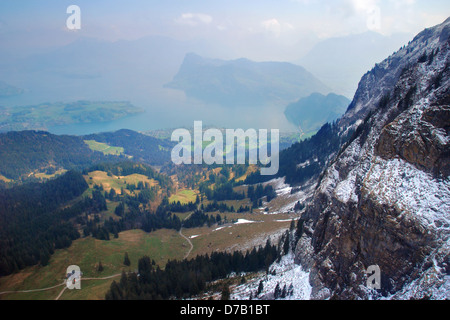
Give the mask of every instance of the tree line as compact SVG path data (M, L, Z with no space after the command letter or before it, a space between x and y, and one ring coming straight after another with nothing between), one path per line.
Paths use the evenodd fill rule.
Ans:
M214 252L209 255L200 255L195 258L188 260L169 260L162 271L159 266L154 267L149 257L145 256L140 259L138 263L138 273L123 273L119 282L113 281L105 297L108 300L132 300L136 299L157 300L175 298L179 299L184 298L189 298L199 294L207 290L208 283L220 279L224 278L231 273L253 272L265 270L279 257L279 251L276 245L272 245L268 239L264 247L255 248L245 253L238 251L232 253L222 252Z

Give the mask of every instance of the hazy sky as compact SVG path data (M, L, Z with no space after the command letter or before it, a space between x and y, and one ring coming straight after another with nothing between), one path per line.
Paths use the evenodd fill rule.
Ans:
M386 35L399 32L417 33L423 29L442 22L450 15L450 2L446 0L259 0L168 0L164 1L134 0L119 1L105 0L23 0L19 1L0 0L0 48L4 49L54 46L70 42L75 38L81 36L88 36L107 40L134 39L149 35L164 35L179 39L200 39L220 43L233 49L235 55L258 59L271 58L280 60L285 58L282 53L284 49L297 47L296 51L307 51L313 44L322 39L373 30ZM68 16L65 9L73 3L81 8L81 30L75 32L67 30L65 23ZM298 56L307 52L296 52Z

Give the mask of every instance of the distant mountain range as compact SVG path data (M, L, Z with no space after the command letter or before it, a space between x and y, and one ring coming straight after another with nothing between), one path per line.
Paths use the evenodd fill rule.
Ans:
M11 85L3 81L0 81L0 97L8 97L22 94L24 90Z
M331 92L329 88L302 67L293 64L280 62L256 62L245 59L230 60L208 59L190 52L185 58L178 72L172 81L168 83L166 87L183 90L189 96L203 101L229 107L258 106L276 103L280 104L296 100L315 92L326 93Z
M283 112L287 105L315 93L326 95L331 92L349 97L353 95L360 77L377 62L407 41L407 36L385 37L375 33L367 33L360 35L326 40L320 43L307 55L298 61L300 65L284 62L257 62L246 59L224 60L204 58L220 56L220 49L202 41L181 41L165 37L153 36L130 41L108 42L90 38L81 38L68 45L16 57L8 56L0 60L0 73L4 82L0 84L0 106L10 107L67 101L127 101L148 111L134 123L107 129L114 130L125 128L144 131L159 128L188 125L199 119L211 125L233 127L262 127L285 128L291 125L285 118ZM106 130L99 125L99 131Z
M123 41L109 42L91 38L81 38L67 45L55 48L42 53L0 61L0 74L4 75L3 81L14 83L18 86L27 90L27 94L11 102L19 105L43 103L52 99L63 100L125 100L138 99L144 97L149 100L158 98L156 91L161 89L163 84L171 79L178 69L186 53L194 49L202 51L202 45L155 36L147 37L133 41Z
M3 81L24 89L23 94L0 99L0 106L11 107L65 101L69 102L82 100L95 101L127 101L148 111L139 121L139 125L125 128L137 130L146 130L192 124L194 120L200 119L207 123L219 126L252 127L283 127L287 122L284 118L283 112L286 105L314 92L329 93L330 89L305 69L294 64L278 62L254 62L246 59L226 60L205 59L201 56L216 57L220 48L212 48L210 44L199 41L180 41L165 37L151 36L132 41L122 41L110 42L89 38L81 38L67 45L26 56L4 58L0 62L0 74L4 75ZM242 112L242 106L258 106L260 112ZM229 106L238 107L232 111Z
M413 34L408 34L400 33L387 36L371 31L359 34L327 39L319 43L307 54L296 62L303 66L331 88L333 92L344 95L351 99L355 93L359 80L364 73L375 65L407 43L413 38Z
M314 93L307 97L301 99L294 103L290 104L286 107L285 114L289 121L296 126L301 128L304 133L308 133L318 131L322 125L328 122L332 122L339 118L346 110L351 101L343 96L331 93L326 96L318 93Z

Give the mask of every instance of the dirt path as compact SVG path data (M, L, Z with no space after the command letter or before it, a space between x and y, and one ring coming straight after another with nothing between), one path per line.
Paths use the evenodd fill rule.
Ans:
M193 249L193 245L190 239L184 235L182 233L182 227L179 232L180 236L181 236L189 243L190 247L189 251L188 251L184 257L185 260L190 254Z
M120 276L122 275L120 274L116 274L114 275L108 276L100 278L91 278L93 277L83 278L82 276L81 281L92 280L105 280L113 278ZM59 299L67 288L67 286L64 286L64 287L59 294L55 299L55 300L59 300Z
M181 227L179 231L180 236L181 236L189 243L190 247L189 251L188 251L184 257L185 260L190 254L193 249L193 245L190 239L183 234L182 231L183 228ZM189 218L192 214L192 213L188 215L185 219L185 220Z
M55 300L59 300L59 299L66 289L67 287L68 286L64 286L60 293L58 295L55 299Z
M65 287L63 288L55 299L56 300L58 300L67 288L65 280L63 283L50 287L43 288L37 289L22 290L12 291L6 291L0 292L0 295L4 294L17 293L27 293L45 291L51 290L58 287L63 286ZM121 274L114 274L114 275L98 278L94 278L90 277L86 278L81 278L82 281L91 280L105 280L121 276Z
M50 287L38 289L23 290L13 291L6 291L0 292L0 295L4 294L13 293L27 293L34 292L45 291L53 289L61 286L65 286L65 282L62 283L51 287Z

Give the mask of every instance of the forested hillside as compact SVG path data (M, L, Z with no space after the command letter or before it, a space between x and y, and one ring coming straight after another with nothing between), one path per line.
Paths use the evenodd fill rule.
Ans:
M88 185L81 174L70 170L64 175L56 179L41 184L37 183L31 183L5 190L0 193L0 275L5 275L38 263L46 265L54 249L65 248L71 245L72 241L79 237L79 233L69 220L82 212L77 206L61 209L62 205L78 197L87 189ZM86 203L85 208L92 204Z
M57 169L61 168L68 169L81 169L90 166L94 163L111 160L118 160L117 156L106 156L99 152L92 151L84 141L80 137L64 135L55 135L42 131L14 131L0 134L0 174L9 179L20 180L26 180L32 171L36 170L53 172Z
M94 140L98 142L104 142L116 147L123 147L126 155L132 156L135 161L143 162L152 165L162 165L170 161L170 151L175 144L169 140L159 139L130 130L123 129L115 132L111 132L88 135L82 138L86 140Z
M316 134L309 138L294 144L288 148L280 152L279 170L276 177L285 177L285 182L289 184L295 185L303 183L314 177L318 178L329 162L338 153L340 149L348 140L352 138L354 134L354 130L349 130L343 133L339 131L340 129L336 123L326 123ZM270 176L262 176L258 170L247 176L245 183L252 184L264 182L268 181L274 177Z

